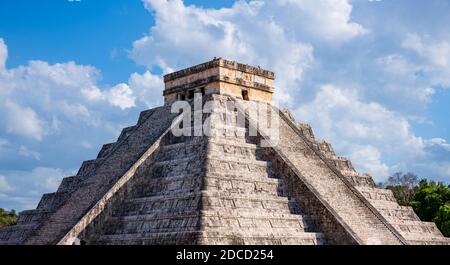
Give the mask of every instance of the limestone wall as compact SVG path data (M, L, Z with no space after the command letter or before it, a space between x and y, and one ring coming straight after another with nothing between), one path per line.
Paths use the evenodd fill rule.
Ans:
M106 154L107 150L112 146L104 146L97 159L83 163L77 176L72 177L63 181L58 192L44 196L36 210L27 213L20 217L21 221L14 229L4 230L0 228L0 243L5 244L55 244L86 213L131 166L140 156L170 124L174 116L170 112L170 107L162 107L142 113L137 125L124 130L114 147Z
M316 230L294 199L288 197L283 180L273 172L269 163L260 159L258 145L248 141L245 128L226 126L227 117L236 118L235 112L226 110L226 101L221 101L221 96L212 96L214 102L211 114L205 114L204 120L209 119L213 130L212 136L188 137L175 137L167 135L154 156L143 164L132 180L115 197L97 218L80 235L80 239L89 244L321 244L325 243L325 236Z
M421 222L411 207L400 206L390 190L380 189L375 187L375 183L370 175L357 172L353 167L348 159L336 156L331 145L323 141L315 139L310 126L308 125L295 122L289 113L283 113L284 116L288 117L301 133L305 136L305 140L315 149L321 152L324 158L331 166L336 168L340 174L348 180L369 203L386 221L393 228L404 238L407 243L412 244L450 244L450 239L443 236L434 223Z
M313 201L320 201L327 211L326 216L333 217L333 227L338 228L337 223L343 228L338 230L345 233L340 238L351 238L359 244L402 244L407 242L402 237L368 202L356 189L353 185L340 174L337 168L338 166L344 169L352 169L351 164L347 160L339 158L332 165L312 146L306 136L286 119L284 115L280 112L279 144L272 147L284 163L280 168L287 167L296 175L295 181L291 181L294 191L302 190L301 184L305 185L310 193L316 197ZM328 231L328 222L322 219L324 214L320 215L313 215L323 231ZM318 209L316 204L305 205L307 211ZM248 102L237 100L244 110ZM269 131L265 132L260 130L261 135L266 138L270 135ZM268 158L277 159L277 157L269 154ZM306 201L299 197L297 201ZM294 152L291 147L297 148ZM335 243L342 239L336 239ZM274 161L279 164L279 160Z
M256 136L250 134L252 118L248 116L245 128L235 122L247 108L255 107L249 101L223 95L209 95L203 100L213 100L212 109L202 115L202 121L210 121L210 135L176 137L169 133L169 127L177 114L170 114L170 105L142 112L136 125L124 129L117 142L104 145L95 159L84 162L76 176L65 178L55 193L45 194L35 210L21 212L17 226L0 229L0 244L70 244L81 240L90 244L450 244L449 239L443 237L434 223L421 222L411 207L399 207L391 191L376 188L370 176L356 171L349 159L336 156L331 144L316 139L310 126L296 122L288 112L269 112L279 118L279 140L277 145L263 147L262 140L273 140L270 129L259 128ZM196 123L192 120L190 130L198 130ZM238 102L238 108L229 105L230 102ZM269 110L278 110L269 104ZM230 92L237 87L230 86Z
M215 93L220 94L227 94L233 96L242 98L242 90L248 91L249 99L270 103L272 100L274 75L272 72L259 68L221 59L217 59L206 63L185 69L165 76L165 89L164 93L165 99L165 104L171 104L177 99L179 94L189 95L190 91L194 91L200 88L204 88L207 94Z

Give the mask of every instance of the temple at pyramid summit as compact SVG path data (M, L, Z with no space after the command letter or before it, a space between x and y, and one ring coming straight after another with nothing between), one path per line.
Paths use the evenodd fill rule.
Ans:
M349 159L337 156L329 143L316 139L310 126L296 121L288 110L280 110L272 104L275 74L267 70L219 58L165 76L164 106L142 111L135 125L124 129L116 142L105 144L95 159L84 161L76 175L64 178L58 189L53 193L43 195L36 209L21 212L17 225L0 229L0 244L54 245L127 245L166 244L189 245L201 244L246 245L264 244L269 245L369 245L450 244L450 239L443 236L434 223L422 222L410 207L399 206L391 191L377 188L369 175L356 171ZM262 126L261 118L270 121Z

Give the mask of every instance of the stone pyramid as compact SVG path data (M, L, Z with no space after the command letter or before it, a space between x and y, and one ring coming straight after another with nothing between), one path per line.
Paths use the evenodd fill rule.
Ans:
M287 110L280 111L272 105L274 72L222 59L214 60L170 74L165 76L164 106L142 112L136 125L123 130L117 142L104 145L95 160L84 161L76 176L65 178L56 192L44 195L36 209L22 212L17 225L0 229L0 244L264 244L449 244L450 240L442 235L434 223L421 222L410 207L399 206L390 191L376 188L371 177L356 171L348 159L336 156L330 144L316 139L309 125L296 122ZM172 112L173 106L184 100L185 112ZM259 127L261 119L254 117L262 117L270 123ZM182 127L184 134L177 134Z

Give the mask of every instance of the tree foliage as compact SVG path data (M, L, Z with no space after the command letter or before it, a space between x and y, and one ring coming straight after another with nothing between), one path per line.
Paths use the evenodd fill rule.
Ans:
M445 236L450 237L450 206L448 205L444 205L439 208L437 215L434 219L434 221L441 231Z
M0 209L0 227L2 227L14 225L17 223L17 219L18 217L15 211L14 210L10 211L7 211L1 208Z
M438 182L425 180L418 181L417 175L410 173L404 174L400 172L394 174L388 178L387 182L378 184L381 187L386 188L391 190L400 205L407 206L412 206L415 212L422 221L435 222L437 226L445 236L450 237L450 186L446 186L445 184Z
M433 182L433 181L422 180L414 196L414 200L410 204L414 209L418 216L424 221L433 221L436 217L440 207L450 202L450 189L442 183Z
M405 206L409 206L411 201L414 197L419 181L418 176L413 173L408 173L404 174L400 172L398 172L389 177L386 183L379 184L383 187L389 189L393 191L395 197L400 205Z

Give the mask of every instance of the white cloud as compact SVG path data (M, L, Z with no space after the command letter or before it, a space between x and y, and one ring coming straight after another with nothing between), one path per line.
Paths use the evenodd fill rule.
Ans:
M237 1L231 8L213 9L205 9L194 6L187 6L180 0L144 0L146 7L154 13L155 21L155 26L151 28L149 34L134 42L131 57L138 63L151 68L157 65L166 73L175 69L208 60L218 56L268 68L277 72L277 87L275 98L286 103L292 103L292 96L298 88L306 70L310 68L314 61L312 44L302 41L306 39L329 42L334 45L349 40L366 32L364 28L350 19L352 8L348 1L311 0L291 1L284 0L268 1Z
M381 91L387 97L382 99L385 103L390 102L396 109L404 112L417 113L421 112L431 103L435 90L428 81L424 83L423 79L418 73L423 70L423 66L412 62L411 60L400 54L390 54L382 57L376 58L375 65L380 70L376 73L377 77L378 87L373 85L368 88L373 90L376 87L378 93Z
M332 85L326 85L321 87L314 100L298 108L295 113L298 119L311 123L315 131L323 138L331 142L336 148L338 152L353 159L357 167L370 173L379 180L385 177L397 159L401 161L409 161L427 156L424 150L426 145L424 140L414 134L407 119L400 114L389 110L377 103L362 101L356 91L343 89ZM382 162L381 158L389 160L391 165Z
M446 41L427 40L423 38L416 34L408 34L402 44L403 47L414 51L428 60L432 64L436 66L443 67L449 66L450 62L450 43Z
M46 62L40 61L30 61L27 66L18 66L17 68L7 69L0 77L0 94L5 97L14 98L16 97L21 99L21 101L27 101L31 102L35 105L39 105L47 110L58 107L57 103L61 100L66 100L70 99L74 101L78 101L83 99L80 94L80 91L94 86L100 74L96 68L89 66L78 65L73 62L61 63L50 65Z
M0 176L0 192L8 192L12 190L12 188L9 184L5 177L1 175Z
M133 92L127 84L122 83L115 86L108 91L106 93L106 97L109 103L114 106L120 107L122 110L136 106L135 102L136 98L133 96Z
M130 77L128 82L130 87L133 91L139 101L143 102L146 107L150 108L162 105L163 103L163 95L164 83L162 77L153 74L147 71L143 74L133 73Z
M402 78L409 77L410 77L411 73L415 73L416 71L420 70L420 67L412 63L400 54L389 54L391 55L384 56L376 59L376 62L385 72L393 74L396 76L401 76Z
M32 175L37 177L35 178L44 180L39 185L45 189L46 189L53 192L58 188L63 178L69 176L69 171L57 168L39 167L32 170Z
M86 88L81 91L82 95L88 100L94 102L98 102L105 101L109 103L110 105L118 107L122 109L127 109L136 106L136 99L133 93L133 91L129 86L129 85L124 83L120 83L108 90L102 91L97 87L93 86L89 88Z
M29 107L22 107L10 101L6 101L4 107L7 125L6 126L8 133L20 135L35 139L41 141L44 135L43 123L39 118L34 110Z
M90 86L92 87L82 89L81 92L84 97L88 100L90 101L97 102L102 100L105 98L102 92L99 88L95 86Z
M23 145L21 145L19 149L19 155L26 157L30 157L34 158L34 159L39 161L41 156L41 154L39 152L31 150L30 149Z
M424 173L420 175L420 177L428 179L433 179L437 181L444 181L446 184L450 178L450 173L449 171L450 167L450 163L448 159L445 161L435 161L431 160L421 161L420 160L410 164L411 167L414 167L414 169ZM416 172L418 171L414 171L412 172Z
M81 142L81 146L86 149L92 149L93 147L93 146L89 141L83 140Z
M429 36L420 36L416 34L408 34L402 43L402 47L415 52L422 60L420 64L424 72L430 75L430 78L434 85L442 85L450 88L450 42L437 40L433 39Z
M7 47L2 38L0 38L0 74L5 68L5 66L8 55L8 52Z
M274 1L266 1L269 15L272 15L283 27L291 30L299 36L305 35L312 36L316 38L332 42L344 42L365 34L369 31L356 22L351 21L352 6L348 0L276 0Z
M27 186L30 187L34 187L30 190L36 189L41 190L44 192L54 192L58 187L61 181L64 177L68 176L67 171L58 168L38 167L30 171L8 171L4 174L11 182L15 181L20 182L27 181L28 179ZM39 192L35 194L43 195Z
M5 68L0 71L0 125L10 134L20 135L40 141L47 135L59 135L61 131L71 126L78 128L86 125L96 127L104 123L105 116L114 111L111 107L116 107L122 110L136 106L136 99L131 88L126 84L120 84L102 89L97 86L101 75L99 70L92 66L86 65L79 65L72 61L64 63L50 64L44 61L34 60L25 65L9 69ZM7 48L2 39L0 39L0 62L5 62L7 53Z
M418 35L414 34L408 34L406 38L404 40L402 44L403 47L406 48L413 50L422 55L424 54L425 47L424 46L421 39Z
M431 138L433 139L428 139L425 141L425 145L428 147L432 147L437 146L447 150L450 151L450 145L445 139L439 138Z
M350 155L350 158L353 164L357 165L362 171L368 173L373 176L375 176L375 181L377 182L381 181L390 174L390 170L389 166L381 161L382 157L381 156L381 152L376 148L372 146L368 145L366 146L354 146L352 151Z
M91 66L79 65L72 61L65 63L57 63L50 66L46 61L29 61L29 66L25 69L24 78L36 82L44 82L43 85L47 85L48 83L57 85L63 87L60 89L69 88L82 88L86 86L90 86L97 81L100 76L100 72L95 67Z
M36 208L37 204L36 198L32 198L24 196L12 196L8 194L0 193L0 202L6 210L13 210L20 211L25 210L32 209Z
M9 141L7 139L1 138L0 139L0 160L3 160L3 158L8 157L9 157L10 153L9 155L11 145Z
M2 170L0 173L10 188L7 194L0 193L0 205L10 205L10 207L20 211L22 210L35 208L40 199L44 193L55 192L61 182L62 178L69 175L69 171L56 168L42 167L38 167L28 171L8 171ZM1 177L0 182L1 184Z
M71 104L64 101L65 102L61 102L61 109L64 114L69 117L79 118L82 117L88 119L90 119L91 115L89 109L88 111L87 107L82 104L78 103L75 103Z
M3 147L7 146L9 143L10 142L6 139L0 138L0 151L1 151Z
M420 120L424 110L431 102L436 89L432 83L426 81L421 72L427 69L399 51L391 50L392 54L385 54L384 46L372 41L380 36L366 28L352 19L353 1L276 0L272 1L237 1L231 8L211 9L185 5L181 0L144 0L146 7L154 14L155 24L147 35L135 41L130 55L133 60L149 69L158 66L165 73L219 56L270 69L277 73L275 98L283 105L293 106L301 104L297 111L298 118L311 122L316 132L336 145L338 151L352 158L359 168L372 174L378 179L386 177L391 171L410 166L419 159L427 159L431 156L429 152L430 142L416 135L409 120L413 117ZM335 83L353 89L343 89L333 85L325 86L316 92L317 84ZM349 42L365 34L369 35L360 46ZM445 45L439 45L439 54L445 54ZM129 84L136 95L138 90L134 89L130 77ZM435 65L443 65L445 60L435 61ZM419 51L424 48L415 44ZM316 79L307 79L312 74Z
M77 65L73 62L50 65L46 62L40 61L30 61L28 66L22 66L12 69L7 69L4 73L0 75L0 103L4 115L0 115L0 119L4 122L8 132L33 138L36 140L42 140L45 135L50 134L55 131L60 124L58 117L63 115L69 119L73 118L72 113L68 111L68 106L80 106L83 101L83 97L79 92L85 87L90 87L94 85L99 74L97 70L90 66L83 66Z
M300 106L296 112L298 119L311 123L318 136L332 142L338 153L349 156L360 170L370 173L380 180L395 170L406 170L424 169L420 172L450 177L450 165L441 161L449 158L449 144L442 138L423 139L415 135L408 120L410 108L419 116L431 101L438 85L450 84L450 68L449 43L421 34L409 34L403 42L397 40L405 34L381 15L353 14L353 7L357 2L349 0L289 0L237 1L231 8L211 9L185 5L182 0L143 0L146 6L154 15L155 24L145 36L134 42L130 57L136 62L147 67L149 71L131 74L127 82L112 86L99 86L100 71L94 67L71 62L52 64L36 60L9 70L5 67L8 54L7 46L0 37L0 122L5 125L5 132L18 134L21 125L28 133L21 133L38 141L48 135L59 135L58 141L73 144L70 157L83 153L93 146L99 146L108 135L118 135L122 127L132 124L127 117L135 118L133 106L153 107L162 104L163 81L161 76L153 74L149 70L158 67L165 73L219 56L270 69L277 73L276 98L284 103ZM29 205L37 201L43 192L55 191L64 170L48 168L39 168L32 171L1 172L14 187L23 187L19 194L6 196L0 193L0 201L7 200ZM36 158L42 153L43 159L57 152L44 150L46 141L40 142L41 146L29 145L33 150L19 144L11 148L18 140L11 138L5 141L9 151ZM8 117L8 107L32 118L23 125ZM317 84L340 84L324 86L317 90ZM113 60L116 52L112 50L110 55ZM3 145L0 138L0 152ZM317 79L307 79L314 75ZM357 10L364 9L362 4ZM342 89L350 87L359 89Z

